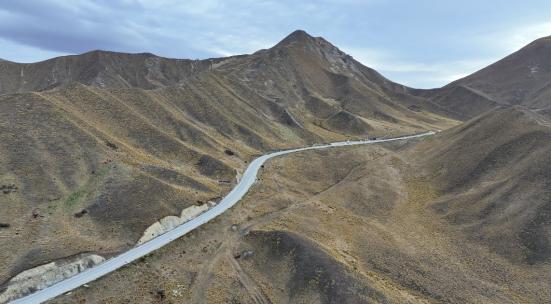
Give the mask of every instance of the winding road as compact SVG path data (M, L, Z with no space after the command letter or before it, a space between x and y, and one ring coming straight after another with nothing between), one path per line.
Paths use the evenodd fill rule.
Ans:
M147 242L135 247L92 268L90 268L74 276L54 284L46 288L11 302L12 303L41 303L72 290L78 287L95 280L160 248L177 239L218 216L237 203L245 195L256 180L258 171L265 162L272 158L283 155L302 151L320 149L387 142L422 137L436 134L432 130L425 133L386 139L355 141L337 142L329 144L287 150L270 153L262 156L251 162L244 173L239 183L215 206L201 214L195 218Z

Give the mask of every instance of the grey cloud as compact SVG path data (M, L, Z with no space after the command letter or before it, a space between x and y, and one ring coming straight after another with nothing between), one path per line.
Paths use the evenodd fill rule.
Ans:
M266 47L276 42L286 34L298 28L303 24L313 24L317 17L322 18L327 10L312 4L294 4L290 1L229 1L207 0L194 2L190 1L157 1L99 0L86 2L53 0L47 1L30 0L26 1L7 0L0 4L0 38L46 50L68 53L80 53L94 49L134 52L146 51L166 56L199 58L255 51L259 46ZM314 13L307 21L299 15L304 11Z
M53 1L48 5L40 1L5 1L2 6L0 25L0 37L23 44L54 51L78 53L92 49L102 48L107 49L132 49L137 46L129 42L138 40L140 36L133 33L132 28L126 25L124 19L117 18L117 14L109 7L105 7L94 5L76 6L69 6Z

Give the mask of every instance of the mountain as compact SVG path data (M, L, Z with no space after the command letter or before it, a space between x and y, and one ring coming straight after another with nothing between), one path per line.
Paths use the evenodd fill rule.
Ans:
M150 54L129 54L95 51L80 55L60 57L32 64L0 62L0 182L3 211L0 215L0 222L10 227L1 229L0 246L11 249L0 251L0 281L5 281L23 270L51 261L85 252L94 252L108 256L134 245L149 226L165 216L178 214L187 207L217 200L231 189L237 175L254 157L271 150L370 136L385 136L448 128L459 122L439 114L437 107L422 98L408 94L407 89L384 78L377 72L362 65L322 38L316 38L297 30L272 48L248 55L202 60L167 59Z
M551 235L549 231L551 223L551 194L548 190L551 185L551 120L547 117L521 106L500 107L492 111L485 113L416 146L412 155L422 156L422 165L428 169L431 183L441 196L430 206L437 216L446 220L454 229L468 235L470 239L482 243L494 252L516 264L537 265L551 261Z
M147 303L161 300L158 290L164 291L166 302L218 303L546 303L551 296L547 282L551 281L550 189L551 122L538 113L520 106L502 106L429 138L413 141L302 152L271 160L261 172L260 181L242 201L215 221L155 253L91 284L59 298L55 303L124 301L134 303Z
M422 90L417 93L425 97L442 107L448 110L451 115L460 119L465 119L473 117L496 106L503 105L521 105L532 108L546 109L551 107L551 63L549 59L551 55L551 36L536 40L516 52L481 70L447 85L442 88L433 90Z
M84 54L59 57L36 63L23 64L6 61L0 62L0 70L2 74L0 78L0 94L17 93L35 91L42 91L67 86L74 82L104 88L127 88L131 87L149 89L175 84L209 67L210 63L216 60L210 60L200 61L162 58L148 53L134 54L120 53L96 50Z
M0 204L0 247L0 289L20 296L29 290L17 287L20 272L52 261L57 268L69 267L85 253L95 254L87 258L95 262L134 246L147 233L178 222L178 216L216 202L230 190L249 161L267 151L333 141L404 134L433 129L444 130L429 139L299 153L267 162L251 192L235 207L209 223L153 254L53 302L114 302L149 303L153 301L227 303L364 303L371 302L404 303L434 302L457 303L544 303L551 295L545 283L550 281L550 193L551 112L547 91L549 38L540 39L493 65L437 90L417 90L392 82L374 70L364 66L322 38L297 30L271 48L246 55L194 61L162 58L151 54L126 54L98 51L28 64L0 61ZM50 275L66 276L61 270Z

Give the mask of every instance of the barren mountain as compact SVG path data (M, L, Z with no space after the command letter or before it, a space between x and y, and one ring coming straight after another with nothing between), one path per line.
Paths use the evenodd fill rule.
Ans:
M248 55L198 61L161 58L150 54L126 54L96 51L80 55L62 57L31 64L0 62L0 117L0 182L2 186L0 222L10 227L0 229L0 246L10 249L0 251L0 281L4 281L23 270L53 260L86 252L93 252L108 256L134 245L148 226L165 216L179 214L185 207L217 200L231 189L236 175L254 156L276 149L353 138L411 133L434 128L444 129L458 122L431 112L431 105L420 98L404 94L404 87L390 82L374 71L362 65L323 39L312 37L302 31L296 31L272 48Z
M419 141L320 151L306 151L270 161L262 171L261 180L244 200L212 223L153 254L70 295L61 297L51 303L86 302L132 302L147 303L161 300L160 290L168 302L205 303L546 303L551 296L549 285L551 281L549 173L551 128L546 120L529 110L505 107L473 119L464 124Z
M431 183L442 196L432 204L432 209L441 217L449 222L451 226L465 234L471 239L486 245L493 251L514 263L533 265L548 263L551 259L551 190L551 121L535 112L519 106L513 107L502 107L484 114L429 140L420 144L412 155L424 155L423 163L429 170Z
M80 55L59 57L36 63L23 64L6 61L0 61L0 94L15 93L34 91L43 91L55 88L64 87L74 82L105 88L128 88L132 87L149 89L176 84L208 68L215 60L194 60L162 58L149 53L135 54L120 53L97 50Z
M250 160L267 151L331 141L411 133L429 129L444 130L431 138L406 142L303 152L271 160L261 170L259 181L241 202L209 223L152 254L52 302L57 303L86 302L281 303L545 303L551 296L550 174L551 130L549 99L549 38L540 39L514 54L470 76L436 90L416 90L395 83L353 59L322 38L297 30L272 48L247 55L197 61L160 58L150 54L124 54L99 51L29 64L0 61L0 122L0 200L3 210L0 217L0 256L0 287L11 288L8 279L21 271L51 261L43 267L65 267L86 252L108 257L132 246L164 219L216 201L228 192Z
M453 82L439 89L417 92L422 96L427 97L435 103L448 110L452 116L460 118L468 118L476 116L498 105L521 105L532 108L546 109L551 107L551 63L549 59L551 55L551 37L544 37L533 42L518 51L487 67L466 77Z

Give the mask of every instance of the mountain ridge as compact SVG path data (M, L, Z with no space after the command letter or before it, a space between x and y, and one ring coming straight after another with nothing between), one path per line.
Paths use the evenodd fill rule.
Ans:
M445 129L460 122L432 112L429 104L414 96L400 97L402 87L395 87L327 42L297 32L280 45L254 54L196 61L161 58L150 54L126 54L98 51L31 64L0 63L0 128L0 185L14 185L19 189L6 196L5 212L0 213L0 223L10 223L9 238L0 238L0 245L11 249L0 253L0 282L14 274L42 263L86 251L107 254L123 250L137 241L148 226L163 217L180 213L182 209L223 196L234 182L236 174L258 155L273 150L311 145L316 143L416 133L430 129Z
M540 302L550 294L540 282L549 277L549 177L549 109L535 110L528 108L546 104L549 84L526 82L524 95L534 97L522 105L502 100L496 90L524 75L533 53L545 59L548 51L522 52L495 77L495 67L445 87L432 90L418 90L395 83L345 53L321 37L313 37L299 29L271 48L246 55L201 60L169 59L146 53L132 54L98 51L26 65L0 62L0 196L2 200L0 251L0 284L25 269L90 251L106 257L133 247L150 225L192 206L214 203L230 190L251 160L269 151L328 142L400 135L438 129L443 131L426 141L375 145L363 148L301 153L267 163L251 193L231 211L165 249L67 296L66 302L110 300L124 298L131 302L152 302L159 287L179 289L164 295L177 302L190 298L216 302L248 302L251 296L276 302L309 299L355 303L367 299L382 302ZM331 282L345 282L354 289L341 288Z
M471 118L497 105L521 105L532 108L540 108L545 109L551 107L551 65L548 60L551 56L551 35L533 41L519 50L467 76L449 83L441 88L430 90L415 90L414 92L431 100L437 104L456 110L462 107L461 104L469 101L465 100L465 96L457 96L454 90L463 87L474 93L477 103L471 103L470 109L463 112L456 112L453 116L460 119L466 119Z

